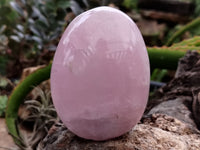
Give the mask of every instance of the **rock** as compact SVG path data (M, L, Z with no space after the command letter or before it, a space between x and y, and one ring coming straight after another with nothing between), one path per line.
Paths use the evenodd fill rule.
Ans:
M192 108L194 120L197 125L198 125L198 129L200 129L200 116L199 118L200 110L200 89L199 89L195 91L193 91L193 101Z
M199 131L194 129L182 122L174 118L167 115L161 114L155 114L147 118L143 119L142 124L141 123L135 126L131 131L124 135L120 137L111 140L100 142L85 140L76 136L72 133L62 124L55 124L50 130L48 134L44 140L39 145L37 150L87 150L91 149L98 150L132 150L137 149L141 150L150 149L160 149L165 150L169 149L178 150L191 149L195 150L200 148L200 136Z
M170 81L167 85L158 90L153 99L149 101L148 107L146 112L150 111L149 112L149 114L156 113L162 113L170 115L183 121L199 128L200 128L199 114L200 114L199 109L200 111L199 99L198 97L200 89L200 56L197 52L193 51L189 51L185 56L186 57L181 58L179 61L178 67L174 79ZM194 123L195 121L196 125Z
M179 98L173 100L165 101L156 106L152 108L148 114L149 115L151 115L157 113L166 114L174 117L180 120L193 126L197 128L197 127L193 118L191 118L192 114L192 113L189 109L184 103L186 102L191 104L192 99L190 97L186 97L189 99Z
M200 56L197 52L193 51L188 51L184 57L179 60L178 67L175 75L175 79L185 75L187 73L191 74L190 78L190 80L192 76L195 79L193 80L197 79L198 75L200 71ZM191 85L189 86L191 86L195 83L193 82L189 84ZM195 77L194 74L192 72L196 73L195 74ZM186 76L188 76L187 74Z

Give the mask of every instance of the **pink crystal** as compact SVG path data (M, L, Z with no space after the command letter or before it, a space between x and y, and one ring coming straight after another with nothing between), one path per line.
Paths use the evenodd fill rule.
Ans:
M53 101L58 114L60 118L69 130L81 137L94 140L104 140L120 136L130 130L140 119L144 111L148 98L150 73L148 56L142 36L135 23L124 13L116 9L108 7L99 7L83 13L74 19L65 31L60 41L54 58L51 75L51 86Z

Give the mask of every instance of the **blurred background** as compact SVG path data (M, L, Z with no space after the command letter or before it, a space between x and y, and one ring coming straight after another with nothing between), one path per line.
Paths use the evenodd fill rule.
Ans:
M200 0L0 0L0 117L5 117L5 110L8 98L11 92L16 85L29 74L43 65L48 65L53 58L57 45L62 34L67 26L76 16L85 11L100 6L110 6L119 9L125 13L136 22L144 38L147 47L164 46L173 34L188 23L199 17L200 13ZM35 100L37 99L45 109L36 110L34 105L35 101L29 101L25 106L20 107L19 117L27 121L23 121L36 128L44 121L44 118L39 118L39 122L35 124L34 119L47 110L52 110L52 104L49 92L39 89L37 89L29 95L27 99ZM152 68L151 83L151 92L168 82L174 77L175 70L168 70L160 68ZM200 35L200 25L190 29L185 32L174 41L177 42L196 36ZM56 115L54 111L49 114L55 121ZM49 84L42 87L49 90ZM46 132L41 132L43 133L39 139L45 136ZM32 116L29 114L34 114L35 118ZM34 69L26 69L32 67ZM0 126L2 123L0 119Z

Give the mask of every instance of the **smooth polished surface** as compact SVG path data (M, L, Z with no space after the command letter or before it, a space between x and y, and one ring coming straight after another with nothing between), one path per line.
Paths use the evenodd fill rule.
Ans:
M124 13L116 9L108 7L99 7L85 12L74 19L65 31L59 43L53 62L51 77L51 88L53 100L56 109L59 116L68 129L77 135L86 139L99 140L105 140L119 136L130 130L140 119L144 111L148 97L150 77L149 60L144 42L140 32L134 22Z

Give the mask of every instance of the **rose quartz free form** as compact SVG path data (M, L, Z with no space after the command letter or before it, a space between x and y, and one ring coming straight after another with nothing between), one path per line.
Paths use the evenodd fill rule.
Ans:
M117 9L106 7L99 7L83 13L74 19L65 31L58 45L53 62L51 76L51 88L54 105L60 118L69 130L81 137L94 140L105 140L119 136L130 130L140 119L144 111L148 98L150 73L148 56L144 42L140 32L134 22L125 14Z

